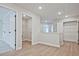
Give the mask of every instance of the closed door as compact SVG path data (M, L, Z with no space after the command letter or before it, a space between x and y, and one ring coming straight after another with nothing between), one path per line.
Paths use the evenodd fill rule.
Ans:
M10 46L10 42L9 31L10 30L9 25L10 25L9 22L10 24L9 20L10 22L9 15L7 13L4 17L2 27L3 34L2 37L3 39L2 40Z
M16 30L15 25L15 18L16 20L15 15L16 13L12 11L9 11L4 18L3 23L3 39L11 48L9 49L15 50L16 39L15 41L16 38L15 33L16 35L15 28Z
M78 29L77 22L75 21L71 21L73 22L65 22L64 25L64 40L67 41L77 42L78 40Z

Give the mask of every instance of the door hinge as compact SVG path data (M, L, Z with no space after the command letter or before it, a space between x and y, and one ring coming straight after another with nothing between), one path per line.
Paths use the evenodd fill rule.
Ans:
M16 28L15 31L16 33Z
M16 43L15 46L16 48Z
M16 19L16 14L15 17Z

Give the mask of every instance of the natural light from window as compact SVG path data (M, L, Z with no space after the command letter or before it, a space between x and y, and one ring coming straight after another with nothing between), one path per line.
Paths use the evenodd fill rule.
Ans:
M47 24L42 24L42 32L48 32L46 33L50 32L53 32L53 24L49 24L45 23Z

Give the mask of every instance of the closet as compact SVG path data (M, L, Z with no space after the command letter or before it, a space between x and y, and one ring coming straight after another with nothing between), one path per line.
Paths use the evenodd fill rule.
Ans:
M64 41L65 41L78 42L78 22L76 21L67 21L69 22L64 22L63 24L64 36Z

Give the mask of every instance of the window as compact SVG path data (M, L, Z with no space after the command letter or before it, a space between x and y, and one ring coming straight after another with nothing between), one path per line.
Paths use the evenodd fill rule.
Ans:
M45 23L47 24L42 24L42 32L53 32L53 24L49 24Z

